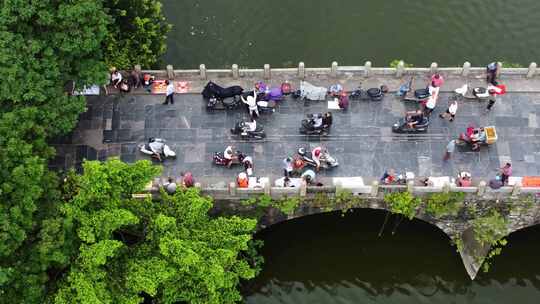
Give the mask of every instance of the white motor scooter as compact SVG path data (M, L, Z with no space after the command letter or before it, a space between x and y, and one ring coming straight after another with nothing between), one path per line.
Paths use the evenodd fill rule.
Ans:
M466 84L461 87L454 90L454 98L460 98L471 99L480 101L484 101L490 98L491 94L490 93L490 89L493 89L488 86L488 88L480 87L468 88L470 87Z
M150 138L148 143L139 145L139 150L143 153L149 155L154 156L159 153L162 157L162 159L167 157L174 158L176 157L176 153L166 144L165 145L165 140L160 138Z

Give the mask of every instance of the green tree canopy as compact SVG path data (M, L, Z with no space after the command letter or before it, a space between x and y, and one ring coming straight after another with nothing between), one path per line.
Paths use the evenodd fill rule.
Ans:
M42 0L38 1L4 0L0 12L0 71L2 78L0 85L0 100L4 103L8 101L16 103L26 102L34 104L47 103L61 94L66 81L75 80L80 85L98 83L103 83L106 77L101 48L101 44L107 34L107 26L109 19L102 8L101 1L87 0L68 1L64 0Z
M66 268L63 277L58 283L58 291L53 295L55 303L141 303L144 299L142 295L153 298L160 303L232 303L241 299L237 286L240 280L254 278L256 271L241 254L246 250L257 221L235 217L227 218L210 218L208 212L212 205L211 199L200 195L196 188L178 192L172 197L163 192L159 201L132 199L131 193L137 192L160 171L146 160L129 165L117 160L110 160L104 163L84 162L84 175L77 177L78 192L70 201L63 204L63 230L49 226L52 236L42 235L41 245L49 250L45 255L52 257ZM76 246L52 246L51 239L57 239L56 244L60 245L68 240Z
M166 49L166 35L172 26L166 22L165 18L162 14L160 1L148 0L113 0L104 2L104 6L113 20L109 25L107 38L104 43L105 47L107 65L123 69L127 69L131 68L136 64L140 64L144 67L150 68L157 63L159 59L164 53Z

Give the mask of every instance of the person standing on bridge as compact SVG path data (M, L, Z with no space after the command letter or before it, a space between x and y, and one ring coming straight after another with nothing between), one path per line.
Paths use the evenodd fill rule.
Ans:
M174 91L175 91L173 83L168 80L165 80L165 84L167 85L166 90L166 98L164 104L165 105L167 105L170 101L170 104L174 104Z
M510 163L506 163L505 166L500 169L501 181L503 185L507 184L510 176L512 175L512 168Z
M455 140L451 140L447 145L446 147L446 151L444 156L443 159L445 161L449 160L451 157L452 153L454 153L455 149Z
M257 102L257 92L255 88L253 91L253 96L249 95L246 100L242 95L240 96L243 103L247 104L249 109L250 114L252 118L258 118L259 116L259 114Z

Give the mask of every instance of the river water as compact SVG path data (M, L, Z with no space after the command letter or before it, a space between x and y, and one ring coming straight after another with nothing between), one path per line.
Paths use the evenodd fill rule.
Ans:
M493 259L489 272L479 274L476 280L471 282L456 251L444 233L434 226L418 220L396 222L394 216L389 218L381 237L378 236L386 214L379 210L359 209L342 217L340 213L330 213L310 216L278 224L260 232L257 237L266 242L262 253L266 259L264 269L260 276L243 286L246 303L261 304L288 303L300 304L333 303L394 303L399 304L416 303L488 303L492 304L513 303L517 304L540 303L540 264L538 260L540 249L540 226L532 227L510 235L508 244L501 255Z
M332 1L310 0L204 0L163 0L165 16L174 27L168 38L168 51L162 63L172 64L177 68L198 68L198 64L205 63L208 68L228 67L235 62L241 66L258 67L268 63L275 67L296 66L299 61L304 61L308 67L329 66L331 61L336 60L342 65L362 65L367 60L371 60L374 66L387 66L392 59L402 59L417 66L429 66L434 60L442 66L461 66L464 61L470 61L475 67L496 60L525 64L540 59L540 20L538 16L540 1L536 0L404 0L400 1L362 0L336 0Z

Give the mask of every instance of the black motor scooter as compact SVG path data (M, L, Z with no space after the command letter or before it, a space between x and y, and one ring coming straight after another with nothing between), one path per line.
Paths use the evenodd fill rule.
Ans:
M423 117L421 122L418 123L412 127L410 127L406 118L401 119L392 126L392 131L395 133L423 133L427 132L429 124L429 118L427 117Z
M381 87L377 88L372 88L365 90L364 90L360 87L359 87L350 93L349 97L350 99L355 100L363 100L380 101L384 98L384 94L387 93L388 90L386 86L382 85Z
M320 112L316 114L307 114L307 119L303 119L301 123L301 127L299 129L299 133L307 135L329 135L330 129L332 122L331 114L325 118ZM314 122L318 119L322 119L322 124L316 127Z
M239 135L242 139L263 139L267 136L266 135L262 126L258 125L257 126L255 131L250 131L246 130L246 126L245 122L241 121L236 123L234 128L231 128L231 133L235 135Z

